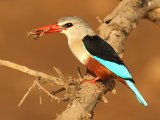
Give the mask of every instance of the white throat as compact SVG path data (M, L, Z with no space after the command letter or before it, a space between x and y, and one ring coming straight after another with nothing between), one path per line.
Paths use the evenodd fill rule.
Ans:
M82 29L80 26L79 29L75 30L77 29L73 30L72 28L65 31L65 29L63 33L67 36L68 40L68 44L70 49L71 49L71 51L75 56L82 64L86 64L88 60L89 57L91 56L86 49L83 43L83 38L88 35L91 36L97 35L96 34L90 27L86 27L86 28L85 30L83 26Z
M82 64L86 65L88 61L89 57L91 57L91 56L87 50L86 49L84 45L82 40L78 38L68 38L68 44L71 51L74 55Z

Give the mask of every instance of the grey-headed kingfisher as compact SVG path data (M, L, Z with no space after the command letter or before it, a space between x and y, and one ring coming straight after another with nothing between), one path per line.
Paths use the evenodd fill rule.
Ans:
M112 47L105 41L94 32L85 21L78 17L72 16L70 17L65 17L58 20L56 24L53 24L46 26L41 27L30 33L32 34L37 38L42 35L44 34L58 32L63 33L67 36L68 40L68 45L72 52L75 56L82 64L86 66L87 70L90 74L94 75L95 77L92 81L92 82L96 82L98 80L106 80L109 78L114 78L118 80L132 90L139 102L145 106L147 106L147 103L137 89L134 84L134 81L129 71L122 60L120 58Z

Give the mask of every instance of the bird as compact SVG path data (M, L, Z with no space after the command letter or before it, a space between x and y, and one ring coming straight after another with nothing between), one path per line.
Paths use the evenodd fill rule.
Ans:
M138 90L135 85L135 83L131 74L128 69L124 63L113 48L104 40L94 32L91 28L83 19L76 16L67 16L69 17L64 17L58 20L56 24L52 24L38 28L33 31L28 33L33 35L35 39L37 39L43 35L46 34L58 32L66 35L68 39L68 45L70 49L73 54L87 69L88 73L92 74L95 78L91 80L89 81L93 83L94 83L99 80L106 80L110 78L114 78L122 83L130 89L135 95L137 99L140 103L145 106L149 106Z

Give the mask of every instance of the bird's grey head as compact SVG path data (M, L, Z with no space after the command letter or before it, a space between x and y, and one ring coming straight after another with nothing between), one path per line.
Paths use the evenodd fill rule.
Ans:
M83 39L83 37L85 37L87 35L92 35L96 34L94 32L84 20L80 18L75 16L70 16L72 17L66 17L62 18L57 21L57 25L62 27L63 28L65 29L60 32L63 33L68 37L68 39L76 38L79 39Z
M72 17L64 17L58 20L56 24L53 24L41 27L37 29L36 29L32 32L29 33L33 35L34 35L35 39L37 39L43 35L48 33L52 33L57 32L63 33L67 36L69 40L74 38L75 39L79 39L79 40L84 38L87 35L95 35L95 33L94 32L84 20L80 18L75 16L70 16Z

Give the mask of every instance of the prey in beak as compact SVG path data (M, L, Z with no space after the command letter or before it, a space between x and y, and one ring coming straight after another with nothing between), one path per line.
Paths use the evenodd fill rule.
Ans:
M64 28L56 24L53 24L45 26L35 29L27 34L29 37L29 35L33 35L33 38L36 40L43 36L45 34L57 32L60 32L66 28Z

